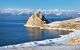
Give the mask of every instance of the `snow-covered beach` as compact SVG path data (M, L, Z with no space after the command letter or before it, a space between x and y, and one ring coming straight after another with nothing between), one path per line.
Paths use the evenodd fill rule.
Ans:
M25 48L29 47L29 48L41 46L58 46L65 45L69 45L68 42L69 44L69 40L78 36L80 36L80 30L76 30L76 31L70 33L66 35L59 35L62 37L53 39L48 39L41 41L36 41L23 43L14 45L3 46L1 47L0 48ZM80 43L79 42L79 44L80 44Z

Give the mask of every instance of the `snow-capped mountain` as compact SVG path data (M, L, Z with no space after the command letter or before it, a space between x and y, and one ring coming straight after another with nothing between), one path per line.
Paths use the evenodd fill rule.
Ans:
M39 11L40 11L47 16L48 15L58 16L62 16L75 17L80 17L80 11L78 10L66 10L54 9L50 10L52 9L42 10L44 9L39 9ZM0 14L8 14L17 15L30 14L34 13L36 10L32 9L14 9L9 8L5 9L0 9Z
M33 10L27 9L14 9L8 8L6 9L0 9L0 14L8 14L17 15L24 14L28 14L33 13Z

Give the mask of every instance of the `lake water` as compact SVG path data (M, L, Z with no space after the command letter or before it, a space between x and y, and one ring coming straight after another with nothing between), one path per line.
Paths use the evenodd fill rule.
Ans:
M26 27L24 25L28 19L30 15L25 16L27 15L0 15L0 46L9 45L21 43L33 41L38 41L46 39L59 38L60 36L59 35L64 33L65 31L51 30L46 30L38 28L32 27L34 28ZM50 18L46 17L46 20L47 18L49 22L58 21L69 19L71 19L66 17L65 19L64 17L62 18L57 17L59 18L51 18L53 17ZM66 34L70 32L68 31L67 31Z

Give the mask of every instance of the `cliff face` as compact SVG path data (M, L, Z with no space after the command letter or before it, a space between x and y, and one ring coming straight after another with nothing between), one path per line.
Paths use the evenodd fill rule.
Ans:
M43 25L49 22L45 19L45 17L39 12L41 11L38 11L36 12L30 17L29 18L26 24L26 25L35 26L45 26Z

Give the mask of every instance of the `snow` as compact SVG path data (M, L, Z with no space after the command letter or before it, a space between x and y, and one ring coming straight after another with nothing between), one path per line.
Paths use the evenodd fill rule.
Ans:
M60 21L56 21L48 24L46 25L52 25L59 24L63 23Z
M38 10L42 12L42 13L47 15L50 14L54 14L58 16L61 15L65 14L66 15L72 14L73 16L74 12L76 15L77 13L80 14L79 12L80 12L79 10L78 12L74 10L67 10L55 9L36 9ZM7 9L3 8L5 9L0 9L0 13L3 14L8 14L8 13L13 15L18 14L16 15L25 14L30 14L34 12L35 11L37 10L33 9L28 9L30 8L24 9L18 9L6 8Z

